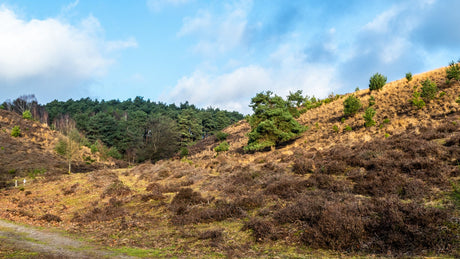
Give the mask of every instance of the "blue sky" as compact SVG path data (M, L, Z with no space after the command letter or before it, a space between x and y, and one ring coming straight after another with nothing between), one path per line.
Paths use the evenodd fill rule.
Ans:
M16 98L24 94L35 94L40 103L57 100L78 99L83 97L124 100L138 96L155 101L170 103L190 102L204 108L209 106L249 113L250 99L258 92L270 90L282 96L299 89L311 96L324 97L331 93L345 93L368 87L369 76L377 72L387 75L389 81L400 79L408 72L415 74L444 66L460 57L460 31L457 14L460 9L460 0L409 0L405 1L377 0L291 0L248 0L232 1L168 0L125 1L91 0L64 1L0 0L0 101Z

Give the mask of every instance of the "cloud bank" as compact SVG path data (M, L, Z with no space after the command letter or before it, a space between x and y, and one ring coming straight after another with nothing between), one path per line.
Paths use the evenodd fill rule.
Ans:
M0 34L3 38L0 42L0 85L2 89L2 99L18 97L11 95L19 90L25 94L34 93L40 101L51 101L46 99L47 95L57 98L70 98L76 95L81 96L87 94L89 83L105 75L110 67L115 61L111 56L114 51L137 46L136 40L132 38L119 41L108 41L103 38L103 30L97 19L91 16L84 19L77 25L72 25L56 18L50 18L42 20L33 19L29 20L22 19L16 15L14 11L3 5L0 8Z
M456 23L457 17L455 11L460 9L460 2L448 0L444 1L427 0L405 2L371 3L374 7L365 8L365 14L356 1L341 7L349 11L331 10L327 14L325 4L294 1L287 4L262 3L255 1L235 1L228 5L221 11L202 9L197 12L195 16L184 18L182 27L176 35L186 38L194 44L193 53L207 58L207 67L197 67L195 71L179 79L168 97L173 102L188 100L202 106L215 106L250 113L248 106L251 99L257 92L271 90L280 96L286 96L288 92L299 89L312 96L323 97L332 92L338 93L352 92L357 85L362 89L368 87L368 81L371 75L377 72L387 75L389 80L395 80L403 77L406 72L417 73L447 65L450 60L459 58L447 56L459 49L460 28ZM233 66L222 66L222 60L228 60ZM318 18L322 23L318 24Z

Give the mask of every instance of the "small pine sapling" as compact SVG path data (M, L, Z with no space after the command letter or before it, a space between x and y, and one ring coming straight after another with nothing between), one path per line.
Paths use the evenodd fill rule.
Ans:
M364 120L365 118L365 127L370 127L375 125L376 123L373 119L374 115L375 117L376 112L372 107L368 107L366 110L364 115L363 116Z

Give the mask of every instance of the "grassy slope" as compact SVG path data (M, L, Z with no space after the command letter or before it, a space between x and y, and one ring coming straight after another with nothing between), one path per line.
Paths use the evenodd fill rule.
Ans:
M366 254L372 253L421 255L458 253L459 212L452 199L452 184L459 181L460 169L458 165L460 154L459 106L455 101L460 92L460 84L445 85L444 68L415 76L409 84L405 79L387 84L380 92L374 92L377 126L365 129L362 113L341 122L344 97L303 114L298 120L310 128L301 138L286 146L269 152L243 155L240 150L247 142L245 135L249 129L247 123L241 122L225 130L229 135L230 151L217 156L213 149L219 142L209 142L197 146L189 160L161 161L154 165L145 164L129 169L95 171L88 174L66 175L50 182L45 179L30 180L24 190L18 189L5 190L0 193L1 218L42 226L62 228L131 254L151 256L234 256L245 257L300 256L310 254L317 256L332 256L337 253ZM437 98L420 111L410 104L414 86L427 78L435 80L445 95ZM367 89L355 93L366 106L370 94ZM47 214L58 216L62 221L56 222ZM344 130L347 124L354 129L350 132ZM338 125L339 132L333 130L333 125Z

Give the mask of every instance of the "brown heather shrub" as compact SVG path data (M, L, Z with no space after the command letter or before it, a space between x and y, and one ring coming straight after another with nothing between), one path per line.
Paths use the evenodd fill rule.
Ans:
M54 221L57 222L61 222L62 220L59 216L47 213L48 214L46 214L39 218L42 220L44 220L48 222Z
M181 188L177 194L175 196L171 202L169 209L176 214L179 215L185 214L187 210L188 206L199 204L207 202L207 200L203 198L199 192L195 192L190 188Z
M71 221L74 222L84 223L88 223L96 221L109 221L126 215L126 210L122 207L123 203L122 201L115 198L111 198L103 207L96 207L90 206L88 207L89 211L85 213L81 214L76 212L73 217Z
M312 173L314 172L315 166L314 161L311 159L306 158L302 157L296 157L293 164L293 172L296 174L303 175L307 174Z
M125 196L131 194L132 190L121 181L117 179L118 180L113 181L104 191L101 195L101 198L105 198L107 196Z
M210 239L214 241L221 241L223 237L223 229L210 229L212 230L207 230L200 233L198 237L198 238L202 240L209 239Z
M176 212L176 214L171 219L171 223L175 225L180 225L195 224L199 223L221 221L225 220L229 218L239 218L246 215L242 208L233 203L228 203L221 200L217 200L214 204L208 207L202 207L205 205L190 207L192 208L180 208L181 210Z
M243 231L250 230L251 230L252 234L252 235L255 239L256 242L261 242L267 239L271 239L276 240L276 235L274 235L274 231L275 227L273 223L270 221L258 218L252 217L249 221L245 222L241 230Z
M268 180L269 181L265 184L266 186L263 193L266 195L275 195L282 199L291 199L296 197L307 187L306 180L300 180L289 175L282 175L281 178L276 177Z
M77 188L78 188L79 184L80 183L75 183L75 184L71 186L68 188L63 188L62 190L64 195L67 195L75 193Z
M352 189L351 183L349 181L345 180L337 180L332 176L325 174L315 173L317 174L312 174L307 180L306 182L305 182L308 187L315 187L321 189L329 190L335 192L350 192Z

